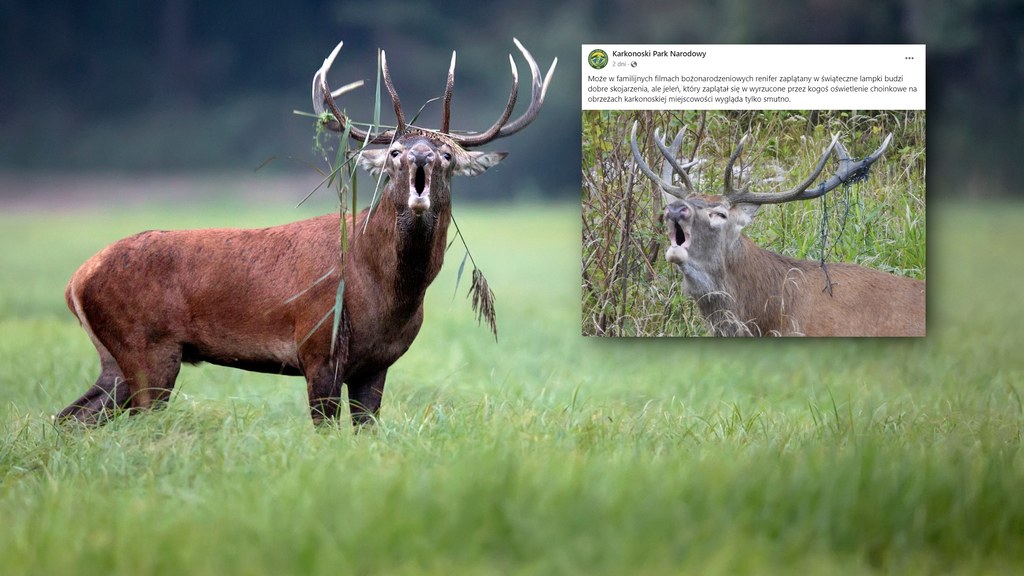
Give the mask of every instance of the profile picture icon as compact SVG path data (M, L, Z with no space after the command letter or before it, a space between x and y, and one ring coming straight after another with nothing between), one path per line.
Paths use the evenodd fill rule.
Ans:
M594 69L601 69L608 65L609 59L607 52L601 49L594 49L589 54L587 59L590 66Z

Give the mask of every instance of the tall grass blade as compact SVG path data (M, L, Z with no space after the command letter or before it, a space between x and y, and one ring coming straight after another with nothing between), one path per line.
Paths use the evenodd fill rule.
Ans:
M375 130L380 124L381 96L381 85L382 61L381 56L382 52L378 48L377 71L375 90L375 98L373 118L373 126Z
M455 287L453 293L452 299L453 301L457 293L461 278L463 274L465 265L467 260L469 256L469 251L467 249L462 260L458 269Z
M330 270L316 280L309 286L298 292L285 300L285 304L292 302L306 293L313 288L318 285L329 277L337 270L337 267L332 267Z
M346 124L338 149L335 164L341 168L342 173L342 177L339 182L338 198L339 204L339 216L341 237L340 240L340 259L343 263L344 255L348 242L347 227L347 221L345 217L346 203L345 192L352 179L352 173L351 166L345 161L351 129L349 124Z
M326 174L322 180L304 197L300 201L295 207L298 208L313 195L316 191L325 186L330 186L329 182L333 181L334 177L341 168L340 166L332 169L330 173Z
M314 326L298 343L297 347L301 348L305 343L331 316L335 312L333 307L328 310Z
M331 340L331 355L333 356L335 352L340 325L343 314L343 296L345 283L343 277L339 283L338 288L336 293L335 304L333 309L334 315Z
M350 180L351 190L351 204L352 224L355 225L355 217L357 213L357 194L358 180L355 175L355 166L348 168L352 171Z
M253 170L253 172L259 172L263 168L271 163L277 159L277 155L272 155L267 158L256 167Z
M369 133L371 133L379 129L380 125L381 94L381 75L382 71L381 60L381 52L378 48L377 76L376 76L373 126ZM364 224L364 232L373 213L380 200L380 193L382 185L386 177L386 173L383 169L378 176L368 212ZM397 129L394 135L397 136Z
M440 100L440 97L435 97L431 98L424 102L408 123L409 125L413 125L418 119L428 104Z

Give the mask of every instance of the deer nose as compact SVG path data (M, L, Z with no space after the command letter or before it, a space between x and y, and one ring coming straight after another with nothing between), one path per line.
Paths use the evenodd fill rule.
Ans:
M689 206L682 202L674 202L666 207L666 218L670 221L674 221L685 220L689 218L691 211Z
M432 150L425 148L414 148L409 152L410 159L415 165L417 167L422 167L434 161L434 154Z

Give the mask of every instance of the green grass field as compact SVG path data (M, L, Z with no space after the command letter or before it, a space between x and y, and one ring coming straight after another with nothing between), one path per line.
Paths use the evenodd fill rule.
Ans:
M928 574L1020 573L1024 567L1024 480L1021 327L1024 320L1018 247L1024 243L1024 206L931 203L928 338L916 340L616 340L580 337L580 215L578 205L457 209L457 219L497 298L500 342L476 324L465 297L468 277L452 297L461 251L455 248L428 296L426 322L418 340L390 372L380 424L357 435L347 423L315 430L309 420L303 381L211 367L183 368L170 408L86 431L55 429L48 417L80 394L99 373L92 346L63 304L63 285L80 262L111 240L142 229L220 225L259 226L297 218L289 208L199 205L67 214L0 214L0 572L7 574L450 574L569 573L592 574Z

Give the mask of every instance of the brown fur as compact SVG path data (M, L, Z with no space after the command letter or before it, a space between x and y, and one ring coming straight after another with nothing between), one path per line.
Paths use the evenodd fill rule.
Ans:
M466 167L445 154L448 144L416 134L367 156L366 164L388 172L389 180L377 208L348 221L350 243L339 270L340 221L336 213L264 229L221 229L144 232L112 244L84 263L72 277L66 292L67 303L93 341L101 360L101 374L93 387L59 414L58 419L74 418L87 423L102 421L114 407L145 409L167 400L182 362L205 362L263 372L305 376L313 421L338 415L342 382L348 385L353 422L366 422L378 413L388 368L410 347L422 324L424 293L442 266L450 214L449 180L454 173L479 173L505 156L501 153L473 153L472 161L486 158L487 166ZM418 215L410 205L414 151L426 163L430 207ZM332 311L340 278L345 277L343 319L335 353L331 354ZM402 153L397 158L387 153L396 149Z
M665 210L671 233L673 222L681 222L687 231L689 251L685 262L677 263L684 275L684 289L697 303L714 334L720 336L925 336L926 285L924 281L894 275L847 263L827 264L833 292L826 291L826 276L818 262L789 258L761 248L740 233L757 208L730 206L721 196L697 196L670 204ZM711 225L715 210L721 215L723 210L728 210L728 220L716 226Z
M753 335L858 336L925 336L925 282L846 263L827 264L827 268L832 284L832 295L825 290L826 276L819 263L785 257L759 247L743 236L741 250L728 261L730 293L738 296L733 309Z

